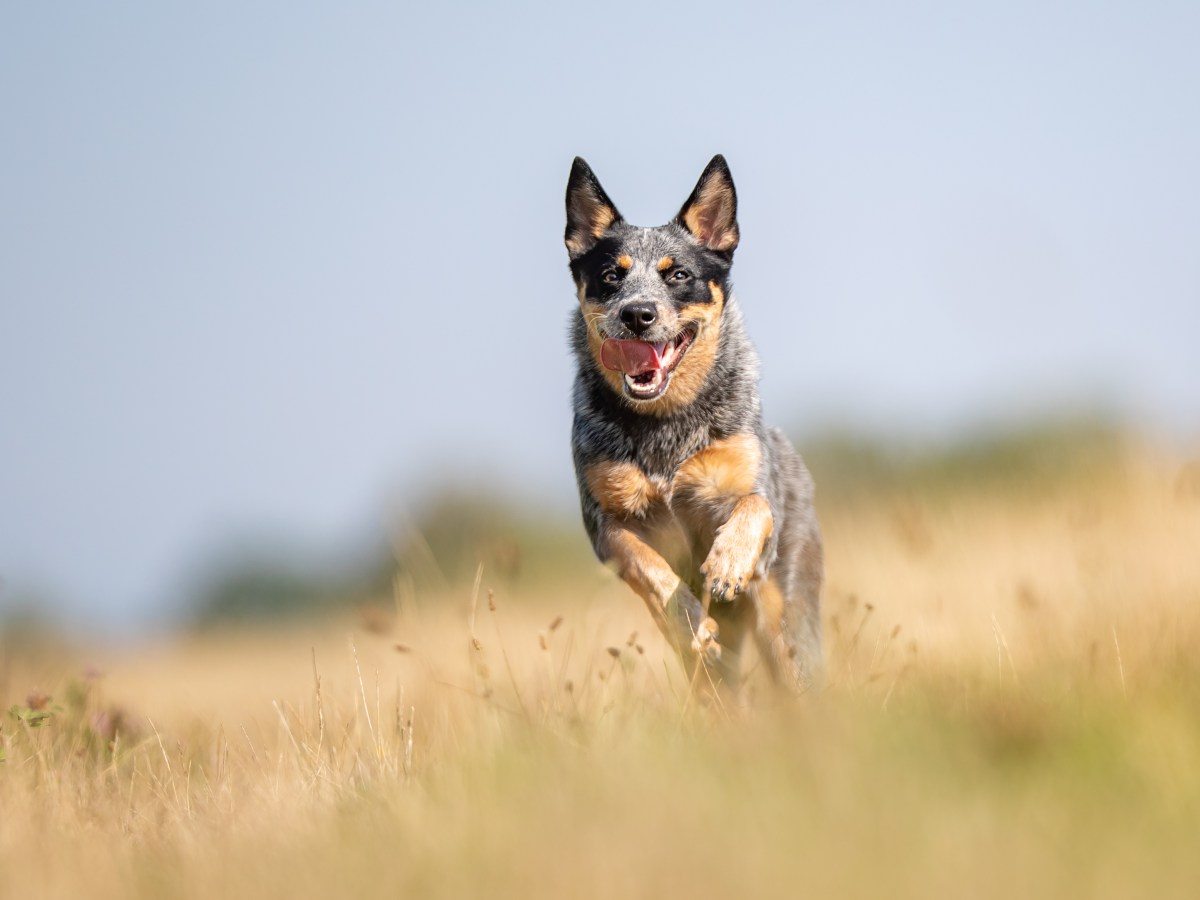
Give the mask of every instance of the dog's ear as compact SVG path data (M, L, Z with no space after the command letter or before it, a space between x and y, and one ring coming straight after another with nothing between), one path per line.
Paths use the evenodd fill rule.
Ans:
M730 254L736 249L739 241L739 233L736 218L736 193L730 172L724 157L718 153L709 163L675 220L709 249Z
M565 234L565 243L572 259L586 253L613 224L621 220L621 215L607 195L589 166L582 158L576 157L573 162L566 193L567 224Z

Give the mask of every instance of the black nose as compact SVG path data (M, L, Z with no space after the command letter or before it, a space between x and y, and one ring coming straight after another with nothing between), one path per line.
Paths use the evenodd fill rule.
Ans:
M655 323L657 318L657 309L653 303L632 303L623 308L620 313L620 319L627 328L635 334L640 335Z

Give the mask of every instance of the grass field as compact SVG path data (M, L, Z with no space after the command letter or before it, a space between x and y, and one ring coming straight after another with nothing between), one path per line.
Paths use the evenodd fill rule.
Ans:
M122 649L7 641L0 670L0 897L735 897L1196 897L1200 884L1200 481L1194 468L1129 447L1099 464L1070 466L1049 480L954 481L836 492L820 504L827 549L827 690L798 704L780 699L752 674L747 708L697 700L634 596L599 566L585 567L569 581L499 588L484 568L479 580L340 620L214 632Z

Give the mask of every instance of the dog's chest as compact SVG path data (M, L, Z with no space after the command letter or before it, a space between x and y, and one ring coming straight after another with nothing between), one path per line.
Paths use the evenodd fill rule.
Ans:
M699 554L702 559L718 527L725 522L737 501L757 489L762 465L761 444L755 434L736 434L711 442L668 472L649 472L638 463L631 461L603 461L590 466L585 476L590 491L604 512L639 533L665 557L678 560Z

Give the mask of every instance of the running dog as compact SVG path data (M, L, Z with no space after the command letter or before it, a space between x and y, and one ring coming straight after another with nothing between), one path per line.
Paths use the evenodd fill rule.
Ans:
M713 157L673 222L655 228L635 227L625 221L584 159L575 158L567 185L565 241L580 306L571 315L570 340L578 365L574 386L573 454L585 528L596 552L642 599L691 672L707 671L715 682L736 690L742 675L741 654L746 637L752 633L764 664L776 683L800 693L819 683L822 661L819 598L823 575L823 556L809 471L781 431L763 426L758 392L759 364L728 279L739 237L734 183L724 157Z

